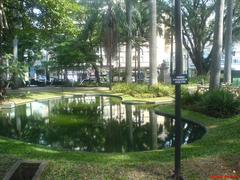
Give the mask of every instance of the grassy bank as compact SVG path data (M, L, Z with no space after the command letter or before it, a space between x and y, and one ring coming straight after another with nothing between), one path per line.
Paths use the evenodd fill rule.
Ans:
M171 97L166 96L164 97L150 98L132 97L132 96L121 93L113 92L109 91L108 88L63 88L65 89L60 88L56 88L52 87L54 88L50 88L42 89L44 88L37 89L39 88L28 89L24 89L17 91L9 91L8 95L5 102L3 103L10 103L21 104L37 100L48 99L64 96L75 95L89 94L90 95L98 94L103 95L113 95L117 96L122 97L124 103L125 102L137 102L142 103L140 102L153 103L164 103L164 104L173 102L173 98Z
M37 145L33 145L1 137L0 140L0 176L1 178L8 168L18 159L26 159L45 160L49 162L49 167L42 179L164 179L172 173L173 168L174 148L162 150L146 152L135 152L122 154L120 153L96 153L72 152L46 148ZM208 130L207 134L200 140L188 145L183 145L182 159L183 157L182 165L183 175L188 179L206 179L211 175L240 175L240 167L237 166L240 161L240 117L238 116L228 119L221 119L211 118L198 113L194 113L189 111L183 111L184 118L191 119L204 125ZM159 113L165 113L172 114L174 110L172 106L161 106L155 110Z

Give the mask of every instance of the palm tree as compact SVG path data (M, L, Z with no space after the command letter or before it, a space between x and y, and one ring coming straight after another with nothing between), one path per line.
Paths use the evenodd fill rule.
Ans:
M150 46L149 44L150 50L150 84L153 85L157 84L158 83L157 78L157 43L156 39L157 35L157 13L156 0L151 0L151 22L150 29L151 27L150 40Z
M127 0L125 1L126 5L126 10L128 30L127 34L126 47L126 79L126 83L131 83L132 81L132 52L131 54L132 48L132 39L131 41L132 35L132 27L131 29L132 23L132 0Z
M220 78L221 68L220 63L222 54L223 38L223 25L224 7L224 0L218 0L217 2L216 0L215 17L214 38L213 47L213 53L211 65L210 70L210 90L218 89L220 86Z
M227 5L227 13L226 28L225 39L226 37L225 48L225 58L224 75L224 79L225 83L230 84L231 84L231 73L232 55L232 34L233 24L232 19L233 15L234 1L232 0L228 0Z
M109 88L111 91L112 85L112 78L113 80L112 73L112 58L116 55L117 51L117 34L116 19L115 15L112 9L112 2L108 3L108 9L105 17L104 18L103 29L104 33L103 46L104 44L105 53L107 60L109 68Z

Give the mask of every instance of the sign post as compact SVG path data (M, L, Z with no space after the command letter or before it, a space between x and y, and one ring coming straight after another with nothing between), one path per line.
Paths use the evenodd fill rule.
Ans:
M175 39L176 43L175 47L176 47L175 53L176 63L176 73L172 80L173 84L175 84L175 99L176 97L175 104L175 167L174 178L175 180L179 180L183 179L181 176L181 152L182 132L181 134L182 129L181 116L181 84L186 84L187 80L186 76L182 74L183 68L182 44L182 26L181 5L181 0L175 0L175 14L174 12L175 20Z

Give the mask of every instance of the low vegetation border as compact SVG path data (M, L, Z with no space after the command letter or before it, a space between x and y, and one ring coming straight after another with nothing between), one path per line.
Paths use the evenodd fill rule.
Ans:
M106 88L99 88L101 89L95 88L66 88L63 92L61 89L57 88L53 88L46 91L41 91L42 89L40 91L32 90L34 91L29 90L16 92L10 92L9 94L9 98L0 104L0 109L8 108L12 108L16 106L34 101L45 100L62 97L62 96L66 97L74 95L103 95L107 96L108 95L120 97L122 98L123 103L147 103L164 104L168 104L173 102L173 98L172 97L168 97L148 98L138 98L123 94L124 93L113 93Z

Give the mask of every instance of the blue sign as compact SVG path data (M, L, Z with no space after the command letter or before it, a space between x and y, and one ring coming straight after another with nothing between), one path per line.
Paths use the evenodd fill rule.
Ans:
M180 75L174 75L172 78L172 84L176 85L179 84L188 84L188 75L186 74L182 74Z

